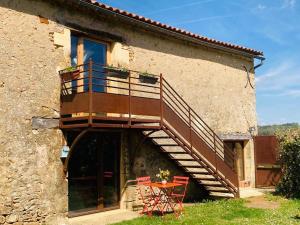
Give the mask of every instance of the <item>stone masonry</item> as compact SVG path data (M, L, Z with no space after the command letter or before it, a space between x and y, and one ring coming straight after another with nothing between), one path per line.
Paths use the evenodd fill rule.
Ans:
M68 201L67 181L63 172L63 165L60 159L60 150L64 142L64 135L57 127L60 105L60 82L58 71L70 65L70 35L72 28L67 24L77 24L77 29L84 28L108 33L121 38L125 41L111 41L111 54L108 62L115 65L119 64L134 70L145 71L156 74L162 73L171 84L217 133L227 134L234 133L247 134L250 126L257 126L255 107L255 91L247 83L247 75L243 66L249 69L254 66L252 59L165 37L122 23L116 18L106 18L100 15L88 13L80 9L59 3L64 1L16 0L0 0L0 63L1 69L0 80L0 225L11 225L67 224ZM251 139L245 148L246 178L254 184L254 162L253 143ZM162 155L154 153L153 157L164 159ZM250 82L254 83L254 74L250 73ZM149 146L141 152L152 152ZM149 160L140 154L140 161ZM171 166L169 162L165 165Z

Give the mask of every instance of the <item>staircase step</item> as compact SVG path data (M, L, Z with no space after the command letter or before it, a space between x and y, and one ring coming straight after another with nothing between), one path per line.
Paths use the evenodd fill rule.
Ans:
M207 180L211 179L212 181L212 179L216 180L216 178L211 175L207 172L203 172L203 173L194 174L195 179L199 180L204 179L202 180L209 179Z
M150 138L155 139L173 139L171 137L167 136L150 136Z
M201 182L204 186L209 187L222 187L225 186L217 181L212 181L208 182L208 181L201 180Z
M192 158L173 158L173 157L171 158L175 160L182 161L180 163L184 161L191 162L197 162Z
M159 145L165 147L177 147L180 145L176 144L160 144L156 143Z
M226 192L231 193L228 189L224 187L220 187L206 186L206 188L208 191L215 192L221 192L228 193Z
M200 177L202 178L197 177L196 179L202 181L216 181L216 178L214 177Z
M159 130L149 135L149 137L154 136L168 136L163 130ZM150 133L152 131L144 131L142 132L146 135Z
M213 197L220 198L234 198L234 195L232 193L228 193L216 192L210 192L209 195Z
M190 155L185 153L186 154L180 154L174 153L169 155L174 159L179 160L193 160L194 162L194 160Z
M163 152L170 154L183 154L181 155L188 154L184 151L180 151L172 150L174 151L170 150L167 150Z
M193 167L193 168L197 167L200 168L198 167L204 168L196 161L184 161L178 160L178 162L182 165L180 166L187 167Z
M197 173L195 174L199 173L204 172L202 171L207 172L206 169L205 169L202 167L186 167L187 171L190 173Z
M172 139L154 139L153 141L158 145L162 146L166 146L170 145L175 146L173 145L178 146L178 144Z

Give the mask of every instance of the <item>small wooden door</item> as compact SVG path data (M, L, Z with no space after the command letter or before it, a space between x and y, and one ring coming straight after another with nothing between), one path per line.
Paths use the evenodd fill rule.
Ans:
M279 182L281 175L281 169L280 165L278 161L278 142L275 136L257 136L254 138L255 150L255 156L256 178L256 187L266 187L275 186Z

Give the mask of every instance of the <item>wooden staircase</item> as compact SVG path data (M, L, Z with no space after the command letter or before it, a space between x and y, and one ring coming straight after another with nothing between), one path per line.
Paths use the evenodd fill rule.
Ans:
M207 189L211 196L222 197L239 197L238 177L234 169L234 154L203 120L190 107L169 84L162 77L162 103L161 130L157 131L143 131L144 135L148 137L157 146L164 152L179 166L188 174Z
M191 150L184 142L177 137L166 126L160 131L155 131L154 133L150 131L144 131L143 133L157 146L165 153L180 167L191 177L206 188L209 192L211 196L220 197L239 197L238 187L235 186L225 181L221 173L217 173L214 169L207 165L205 161L201 156L196 153L190 153L196 150Z

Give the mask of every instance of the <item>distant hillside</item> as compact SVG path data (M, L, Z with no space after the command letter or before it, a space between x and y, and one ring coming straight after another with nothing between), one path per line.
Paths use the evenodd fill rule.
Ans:
M293 129L297 128L300 129L300 125L297 123L285 123L287 124L276 125L272 125L258 126L258 135L274 135L277 130Z

